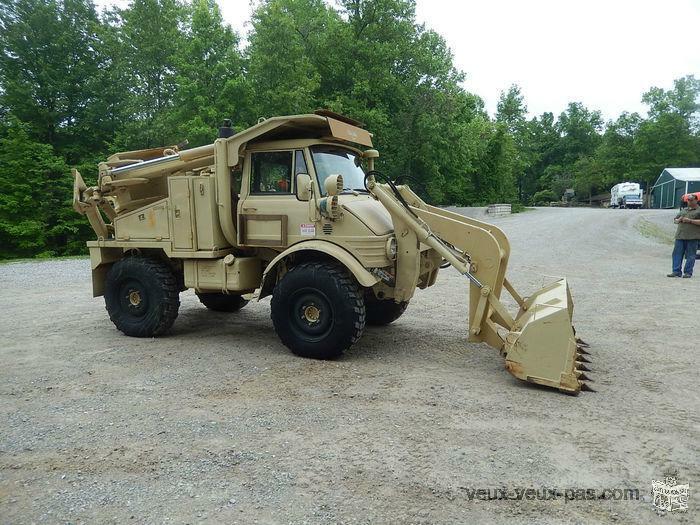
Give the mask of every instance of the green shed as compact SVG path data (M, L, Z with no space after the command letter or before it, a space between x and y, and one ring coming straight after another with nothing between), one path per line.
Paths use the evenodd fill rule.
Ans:
M681 206L681 198L685 193L700 192L700 168L666 168L662 172L650 190L650 208L675 208Z

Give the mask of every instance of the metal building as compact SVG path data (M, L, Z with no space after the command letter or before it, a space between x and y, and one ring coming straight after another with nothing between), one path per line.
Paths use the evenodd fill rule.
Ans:
M700 168L666 168L661 173L652 187L650 191L650 208L672 208L679 207L681 203L681 196L687 193L700 191Z

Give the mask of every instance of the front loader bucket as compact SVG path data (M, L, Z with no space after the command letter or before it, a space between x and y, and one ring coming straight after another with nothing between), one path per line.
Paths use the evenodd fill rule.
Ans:
M484 342L503 353L507 370L517 378L557 389L572 394L577 394L582 390L592 390L586 386L586 345L577 339L572 324L573 304L566 280L562 279L540 290L526 299L522 298L505 276L510 252L509 242L503 231L495 226L439 208L428 205L407 187L381 184L369 180L367 188L378 199L391 215L395 231L402 232L398 237L397 274L394 298L409 299L418 281L419 262L413 247L418 243L425 244L470 281L469 304L469 342ZM520 313L514 319L500 300L504 288L520 306ZM408 234L409 230L415 235L412 239ZM508 331L504 339L502 328Z
M572 324L573 304L566 279L562 279L543 288L525 300L510 332L506 336L504 349L506 369L515 377L530 382L556 388L567 393L577 394L582 390L592 390L585 383L588 378L584 372L588 370L585 363L589 362L584 342L577 340Z

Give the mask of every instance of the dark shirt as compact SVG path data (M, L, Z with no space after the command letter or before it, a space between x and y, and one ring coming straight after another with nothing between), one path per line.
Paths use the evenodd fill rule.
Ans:
M675 238L682 240L693 240L700 239L700 225L688 223L678 223ZM694 209L688 207L686 210L679 213L675 218L685 217L696 220L700 220L700 205Z

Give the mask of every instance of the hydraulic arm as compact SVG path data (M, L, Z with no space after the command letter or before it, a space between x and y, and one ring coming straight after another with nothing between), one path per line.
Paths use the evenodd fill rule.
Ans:
M422 243L434 250L470 281L469 328L469 341L484 342L499 350L505 358L506 369L517 378L575 394L583 390L592 390L585 384L588 359L585 343L576 338L572 323L573 305L570 291L566 279L561 279L526 297L519 295L505 276L510 250L506 235L495 226L428 205L406 186L393 187L370 179L367 188L388 210L393 220L398 244L396 287L397 300L404 300L414 288L416 242ZM520 306L518 314L513 317L499 300L504 287Z

